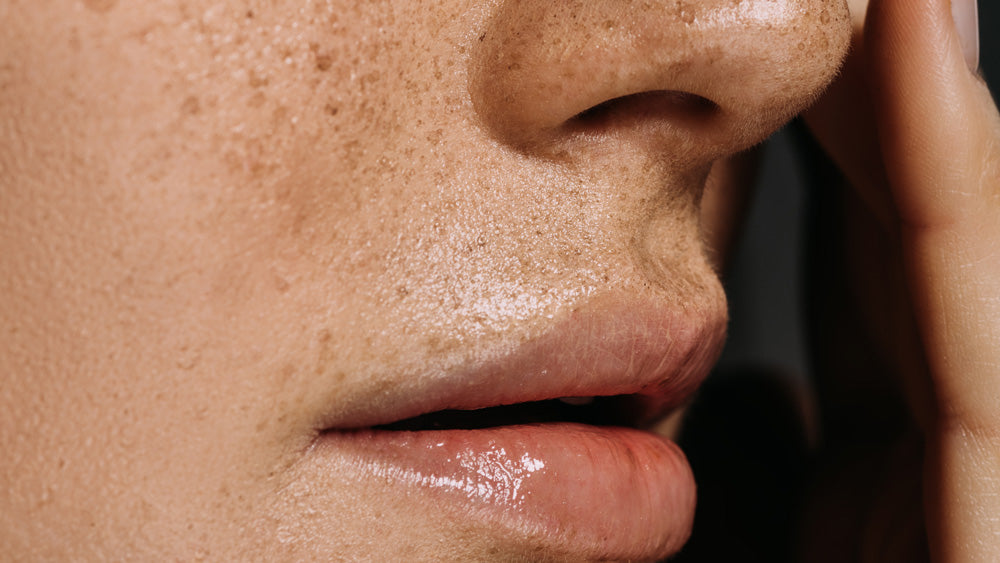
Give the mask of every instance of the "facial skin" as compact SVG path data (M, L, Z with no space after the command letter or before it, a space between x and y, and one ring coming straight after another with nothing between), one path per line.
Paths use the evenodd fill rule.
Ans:
M19 559L393 559L581 558L570 547L538 545L507 530L485 529L415 501L386 482L372 483L311 449L319 433L396 397L428 389L439 375L494 359L547 333L576 312L599 314L606 303L661 303L709 333L724 330L725 302L703 237L720 215L701 216L702 190L713 161L755 144L808 104L833 77L846 47L849 20L842 0L614 2L488 1L116 2L112 0L0 3L0 328L0 551ZM579 113L621 96L665 89L702 96L631 98L578 119Z

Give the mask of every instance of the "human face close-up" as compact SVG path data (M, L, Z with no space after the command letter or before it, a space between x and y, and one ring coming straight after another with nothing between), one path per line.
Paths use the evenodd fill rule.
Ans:
M690 471L678 447L648 429L689 401L722 349L727 319L716 255L726 194L701 194L714 163L760 142L814 100L835 74L848 45L849 20L844 0L516 1L83 1L0 2L0 450L0 550L16 559L344 560L656 560L679 550L690 532L696 495Z

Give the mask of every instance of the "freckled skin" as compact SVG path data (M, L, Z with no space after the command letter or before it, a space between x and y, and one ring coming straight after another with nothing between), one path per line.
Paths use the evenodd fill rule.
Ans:
M539 1L219 2L0 2L0 323L0 450L0 552L18 559L308 560L318 558L409 560L558 559L566 554L536 553L530 539L501 537L428 513L393 488L299 463L325 420L335 419L341 405L376 404L385 388L419 389L438 372L492 357L542 334L566 315L612 294L665 300L691 316L724 307L724 297L706 255L699 212L702 186L713 160L757 142L812 99L834 74L846 45L846 8L836 0L744 1L745 13L727 16L720 2L645 2L628 12L615 1L574 5ZM625 108L610 130L587 131L572 125L574 115L606 100L648 90L686 90L717 103L714 119L688 126ZM725 73L737 54L747 74L738 81ZM579 45L596 45L584 60L571 55ZM521 66L496 66L514 56Z

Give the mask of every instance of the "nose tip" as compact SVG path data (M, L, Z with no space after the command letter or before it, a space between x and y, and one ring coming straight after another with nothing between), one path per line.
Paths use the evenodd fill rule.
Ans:
M845 0L580 0L568 3L548 0L510 0L499 5L473 54L470 89L477 112L494 135L521 148L538 146L581 131L628 130L628 134L681 141L673 145L708 159L739 151L760 141L808 105L834 77L849 45L850 23Z

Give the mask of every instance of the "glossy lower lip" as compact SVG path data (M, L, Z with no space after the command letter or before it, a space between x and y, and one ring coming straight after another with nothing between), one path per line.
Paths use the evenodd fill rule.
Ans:
M689 536L695 503L695 484L685 457L676 445L651 433L630 429L560 423L465 430L389 431L380 430L330 431L316 443L315 454L336 456L365 476L411 497L415 490L431 509L446 511L457 521L470 522L500 536L524 538L540 550L586 559L646 561L663 558L679 550Z
M690 469L678 447L654 434L640 430L565 423L502 426L456 430L373 430L369 428L447 409L469 410L558 398L626 395L635 412L630 426L640 427L688 401L715 362L724 339L726 319L724 300L707 290L683 299L683 308L668 302L616 296L594 300L563 318L542 334L487 359L436 372L399 375L359 390L356 396L338 396L313 427L321 431L313 452L324 465L344 462L357 486L423 504L417 513L441 515L444 522L476 528L478 537L507 544L510 549L540 549L517 555L528 560L554 557L569 560L657 560L677 551L689 536L696 494Z

